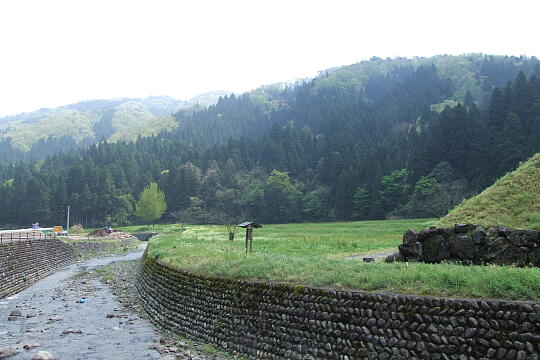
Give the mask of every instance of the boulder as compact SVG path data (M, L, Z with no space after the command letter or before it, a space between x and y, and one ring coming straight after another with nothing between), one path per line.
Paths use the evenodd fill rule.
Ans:
M481 258L487 262L493 262L500 258L503 253L508 246L507 243L507 239L502 237L497 237L497 238L490 240L486 245L485 251L483 251L483 255Z
M506 236L508 229L507 227L501 226L497 228L497 235L502 237L506 237Z
M472 238L466 235L460 235L455 238L451 243L451 252L453 257L462 260L471 260L475 259L476 255L476 247L475 243Z
M55 357L50 353L46 351L39 351L30 359L33 360L55 360Z
M11 311L8 317L8 321L14 321L20 319L22 315L21 311L18 309L14 309L16 310Z
M506 236L512 245L512 246L523 247L528 247L532 248L537 247L540 240L540 232L532 230L506 230Z
M13 347L7 347L0 351L0 359L2 359L16 355L19 352Z
M450 252L448 246L447 241L444 236L440 235L435 235L425 240L422 247L422 257L423 261L430 263L440 262L442 260L450 258Z
M403 244L411 244L411 245L417 242L418 242L418 233L415 231L410 229L406 231L403 236Z
M396 262L400 262L404 261L404 257L400 252L396 252L389 255L385 258L385 262L387 263Z
M535 251L531 253L529 260L529 261L531 265L536 267L540 267L540 249L536 249Z
M467 233L474 230L477 226L478 225L470 224L455 224L453 231L457 234Z
M411 244L402 244L398 246L398 249L405 259L406 258L420 259L422 256L422 244L418 242Z
M485 230L482 226L478 226L473 232L472 237L473 241L476 246L484 245L486 240L487 234Z
M433 227L430 227L430 228L422 230L418 233L418 236L417 241L419 242L423 242L427 239L431 237L433 235L437 233L437 228Z

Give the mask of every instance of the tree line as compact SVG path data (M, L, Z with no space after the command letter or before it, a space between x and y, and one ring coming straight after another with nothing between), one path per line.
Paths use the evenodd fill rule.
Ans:
M389 75L383 86L369 85L361 89L335 84L322 87L319 83L328 75L293 86L265 89L261 92L221 98L218 103L205 109L182 111L176 115L180 123L179 129L131 142L111 143L104 141L81 150L50 156L46 159L0 164L0 223L1 227L22 226L38 221L42 224L62 224L66 205L71 205L74 221L87 226L127 224L136 222L136 202L144 188L154 181L164 193L167 205L165 219L186 222L223 222L242 218L267 223L307 221L379 219L390 217L417 217L440 216L466 197L483 189L497 178L540 149L540 84L535 74L519 73L513 82L492 91L490 100L486 105L469 93L458 103L439 112L432 106L453 96L456 88L450 79L440 76L435 66L424 66Z

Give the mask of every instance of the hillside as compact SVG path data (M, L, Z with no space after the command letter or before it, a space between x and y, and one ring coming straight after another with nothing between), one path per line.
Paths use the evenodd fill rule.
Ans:
M428 58L423 57L383 59L375 57L369 60L347 66L337 67L323 72L317 88L332 87L338 85L365 92L366 97L373 100L379 98L398 81L420 67L433 66L437 69L439 77L449 80L452 84L453 90L447 101L464 101L468 92L477 105L484 107L488 105L494 87L503 87L509 81L515 78L520 71L527 73L540 73L540 62L535 58L488 55L477 53L459 55L438 55Z
M366 76L359 82L355 80L359 72L346 73L347 67L328 71L309 81L265 86L245 94L219 97L216 105L192 107L174 114L178 126L170 131L128 143L122 141L94 143L86 149L67 152L66 144L74 148L78 145L69 137L37 142L29 153L47 154L64 153L44 159L12 165L0 163L0 202L9 205L0 210L0 225L60 222L64 219L62 205L71 204L73 220L87 225L124 224L136 221L134 206L141 191L149 182L156 182L165 193L169 220L196 222L221 222L226 218L242 218L267 223L398 218L440 217L473 193L479 193L500 177L540 150L540 69L537 58L474 56L473 64L481 71L474 75L489 99L487 103L478 101L460 77L453 80L450 63L467 64L467 56L444 57L447 65L399 65L402 59L374 59L348 68L366 67ZM111 115L99 130L103 134L110 134L108 125L115 125ZM505 86L490 88L501 80ZM0 141L0 156L6 154ZM127 127L123 130L128 136L132 128Z
M540 74L540 63L537 58L467 54L463 55L440 55L429 58L374 58L351 65L338 67L322 71L319 76L311 80L310 94L297 93L301 86L280 84L266 85L240 96L244 106L225 107L218 112L216 108L206 109L228 93L221 91L214 91L183 101L164 96L135 99L92 100L50 109L46 109L0 118L0 162L41 159L61 152L65 153L105 139L112 141L124 140L128 141L135 140L139 135L146 136L177 128L179 122L183 125L175 131L176 138L205 147L225 143L230 138L250 137L258 138L275 123L283 125L310 115L314 119L308 125L312 131L319 132L321 123L328 114L321 114L316 111L297 113L290 111L298 107L296 102L322 97L321 101L329 101L328 95L340 97L333 106L337 109L357 100L375 104L392 114L397 106L400 110L391 121L404 124L419 118L423 106L440 113L446 106L455 107L460 103L469 104L474 103L481 108L488 107L494 86L502 87L515 78L521 70L526 74Z
M109 100L98 100L86 101L50 109L44 109L7 117L0 118L0 139L11 139L11 145L15 148L27 151L40 139L45 139L50 136L59 138L63 136L70 136L78 143L88 139L98 141L102 138L106 138L132 140L136 139L138 134L149 135L165 129L169 129L176 125L171 115L177 111L184 105L181 101L166 97L150 97L146 99L130 99L126 98ZM132 127L132 131L126 130Z
M310 118L306 123L311 131L318 132L332 114L318 111L322 103L336 112L360 101L383 108L395 123L407 124L420 119L425 108L441 113L447 106L454 107L461 103L469 107L473 103L480 108L488 108L493 90L497 87L503 88L521 72L528 76L532 74L540 75L540 62L537 58L476 54L459 55L439 55L428 58L421 57L407 58L373 58L355 64L337 67L321 71L317 77L301 84L290 85L280 84L266 85L242 95L238 99L246 106L240 107L224 106L220 109L213 107L193 113L181 111L174 116L184 125L176 130L176 135L183 140L206 147L224 143L230 138L248 137L257 138L276 123L283 125L293 122L300 127L303 119Z
M456 223L474 223L486 226L495 225L521 229L531 229L540 230L540 152L519 166L516 170L506 174L483 192L459 205L438 222L440 226L450 226Z
M133 141L139 136L147 136L174 129L178 124L173 114L180 110L194 106L208 106L214 104L219 98L228 93L221 91L216 91L199 95L186 101L179 100L166 96L152 96L145 99L124 98L105 100L91 100L49 109L41 109L34 111L0 118L0 148L3 152L0 156L0 161L9 161L25 159L39 159L46 155L69 151L105 139L113 142L118 140Z

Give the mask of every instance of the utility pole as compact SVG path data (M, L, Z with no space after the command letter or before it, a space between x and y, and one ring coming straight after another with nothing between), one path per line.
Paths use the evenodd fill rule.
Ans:
M70 235L69 234L69 228L70 212L70 205L68 205L67 208L67 223L66 236Z

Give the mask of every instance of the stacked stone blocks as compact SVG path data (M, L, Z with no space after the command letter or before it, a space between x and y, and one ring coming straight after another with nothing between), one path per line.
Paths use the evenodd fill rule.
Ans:
M505 227L491 227L486 230L482 226L471 224L457 224L453 227L447 228L437 228L433 227L417 232L409 229L403 236L403 243L398 246L399 252L388 257L386 261L418 261L430 263L435 263L443 261L450 261L465 264L490 264L540 267L540 231L530 230L511 230Z
M171 267L145 256L137 285L143 304L153 320L165 329L258 358L277 359L521 359L537 359L540 352L540 304L533 302L455 299L326 289L280 284L239 280L186 272Z
M48 239L24 240L11 243L5 243L0 245L0 299L20 291L41 279L74 262L77 257L89 254L103 254L120 248L132 242L132 240L124 239L112 242L97 242L89 241L70 243L66 243L55 238L46 238Z

